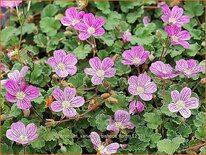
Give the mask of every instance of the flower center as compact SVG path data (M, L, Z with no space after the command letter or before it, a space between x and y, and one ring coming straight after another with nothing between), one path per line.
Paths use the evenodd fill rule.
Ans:
M178 41L178 37L176 36L172 36L172 40L176 42Z
M79 20L74 19L72 22L72 26L77 25L75 24L79 23Z
M22 135L19 137L20 141L24 142L28 140L27 136Z
M63 63L59 63L58 66L59 69L64 70L65 69L65 65Z
M87 31L88 31L88 33L92 34L96 31L95 30L93 27L89 27Z
M139 93L143 93L144 92L144 88L139 86L137 88L137 92Z
M64 108L68 108L70 105L71 104L67 101L63 101L62 104L62 105Z
M184 102L182 100L178 100L180 101L177 101L176 106L177 104L178 109L182 109L184 106Z
M185 69L185 73L189 75L191 74L191 71L189 69Z
M101 144L98 148L98 151L101 152L103 151L105 147L102 145Z
M169 23L175 23L176 22L176 18L172 17L173 18L169 18Z
M115 125L116 127L120 129L124 129L124 125L120 122L116 122Z
M102 77L103 77L105 73L104 70L98 70L97 72L97 76Z
M18 92L16 96L18 100L23 100L25 97L26 96L24 92L23 91L19 91L21 92Z
M133 59L133 63L136 64L140 63L140 59L137 57Z

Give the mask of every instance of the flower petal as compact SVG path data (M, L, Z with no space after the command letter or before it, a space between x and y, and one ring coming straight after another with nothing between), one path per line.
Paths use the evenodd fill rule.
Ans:
M83 16L83 20L86 25L89 26L93 26L94 21L95 23L95 18L93 14L91 13L87 13L89 14L86 14Z
M53 96L56 100L60 101L64 101L64 93L63 92L60 88L56 88L52 93Z
M127 111L121 110L117 110L114 115L115 121L118 122L126 123L130 121L130 115Z
M124 127L129 129L133 129L134 128L134 124L131 122L125 122L127 123L123 123Z
M61 70L57 68L55 70L57 75L62 78L63 78L67 77L69 73L68 74L68 70Z
M92 143L95 147L96 149L100 144L101 146L101 142L100 137L96 132L91 132L89 136Z
M31 123L27 125L26 128L28 138L29 142L33 141L38 138L37 129L36 125L33 123Z
M63 114L67 117L74 117L77 113L75 109L73 108L63 108Z
M104 77L111 77L115 76L116 71L115 68L110 68L109 70L108 68L105 72Z
M133 85L137 86L138 81L138 77L136 76L131 76L128 80L129 85Z
M101 36L105 33L105 30L103 28L100 28L96 29L94 34L92 35L96 37Z
M91 80L94 85L97 85L102 84L104 78L103 77L99 77L96 75L94 75Z
M95 70L97 70L101 69L101 60L97 57L93 57L95 58L91 58L89 61L90 66Z
M77 71L77 67L75 66L67 66L66 69L67 69L67 73L71 76L73 76Z
M86 74L91 75L91 76L96 75L96 71L92 68L85 68L84 71Z
M6 95L5 96L7 101L14 103L18 101L17 100L16 96L11 95L10 93L6 92Z
M144 93L153 93L157 91L157 85L153 82L148 82L144 87Z
M114 65L114 61L110 58L108 57L104 59L103 60L101 66L101 68L105 71L110 68Z
M66 56L66 54L64 50L58 50L54 51L54 54L53 54L56 61L56 63L62 63L64 59Z
M80 32L79 35L79 39L82 40L86 40L92 35L87 32Z
M50 108L51 106L52 111L57 112L59 112L63 110L62 102L58 101L54 101L52 102Z
M17 92L21 91L20 90L17 83L13 80L9 79L8 79L4 85L5 88L7 92L11 93L10 94L15 96Z
M31 107L31 103L29 98L26 97L22 100L17 100L17 105L19 109L24 110L29 109Z
M182 109L179 111L181 115L185 118L189 118L191 115L191 111L188 109Z
M176 90L175 90L171 92L171 97L174 103L176 103L179 99L180 101L180 95L178 91Z
M99 153L104 154L112 154L116 153L119 147L120 147L118 143L112 143L110 144L104 148L105 149L101 152Z
M178 112L179 110L179 109L175 103L170 103L168 106L169 111L174 112Z
M195 98L196 97L191 97L189 100L185 101L185 107L189 109L197 109L199 105L199 99Z
M67 101L69 101L75 97L76 93L76 89L74 88L66 87L64 90L64 99Z
M73 65L71 66L76 65L77 61L77 59L75 55L70 53L69 54L68 53L64 59L63 63L66 65Z
M18 134L17 136L16 132L12 131L14 130L8 129L6 132L6 137L11 140L17 142L18 140Z
M56 67L57 65L56 61L54 57L52 57L48 59L47 64L53 67Z
M145 101L149 101L152 100L152 94L139 94L140 98Z
M39 95L39 89L36 87L32 86L28 86L25 91L24 91L27 96L31 99L34 99L38 97Z
M70 102L70 106L73 107L79 107L83 105L84 105L85 101L83 97L79 96L77 96L73 98Z
M187 87L185 87L181 90L180 95L180 100L185 101L186 101L190 98L191 94L191 89Z

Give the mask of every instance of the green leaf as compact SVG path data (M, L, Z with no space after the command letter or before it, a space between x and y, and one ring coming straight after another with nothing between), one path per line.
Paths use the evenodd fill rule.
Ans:
M158 126L161 125L162 121L161 114L157 112L152 112L154 113L145 113L144 115L146 123L147 121L147 126L152 129L157 129Z
M107 14L111 13L110 8L110 3L106 0L104 1L99 2L95 1L95 3L97 8L103 12L101 13Z
M184 3L185 5L184 4L185 14L190 16L190 18L193 18L195 16L201 16L202 15L204 11L204 7L202 3L200 2L194 2L196 3L187 1Z
M97 128L101 131L103 132L106 131L106 130L108 123L109 116L104 114L99 114L98 116L97 114L95 121L96 119Z
M1 144L1 153L4 154L13 154L13 150L11 146L10 148L6 143L2 143L4 144Z
M31 73L31 80L30 78L31 82L31 83L36 84L38 84L42 81L39 81L39 79L42 74L42 66L39 64L34 64L34 68Z
M10 40L11 40L12 37L19 34L19 31L14 27L9 26L5 28L4 28L1 33L1 45L4 46L8 45Z
M58 11L58 7L54 4L50 4L46 6L43 10L41 14L42 18L45 17L54 17L54 16Z
M16 104L13 104L11 108L10 115L11 116L16 117L21 114L21 110L18 108Z
M58 21L53 18L49 17L45 17L41 19L40 23L40 27L42 31L43 32L47 34L47 35L52 37L56 35L58 30L61 26L62 25L58 22L60 21Z
M47 42L47 39L45 35L40 33L40 34L35 35L34 37L34 41L38 47L42 47L42 48L46 46Z
M142 8L138 8L136 11L128 13L126 17L126 18L128 22L128 23L132 23L133 24L137 19L141 17L144 12L144 9Z
M45 142L41 137L37 137L39 138L35 140L36 141L31 142L31 146L35 149L40 149L44 147L45 146ZM43 134L43 133L42 132L42 134Z
M90 52L91 52L92 48L90 45L86 44L87 45L81 45L74 49L73 53L74 53L79 60L84 59L87 57Z
M134 2L126 1L128 2L124 1L120 1L119 4L120 2L121 10L124 12L128 12L130 8L131 9L132 9L136 6L140 6L141 2L140 1L138 2Z
M116 75L121 76L130 72L131 72L131 70L130 66L129 66L122 64L121 59L119 56L115 62Z
M185 140L184 138L180 137L176 137L171 140L169 139L165 139L158 141L160 142L157 142L158 151L163 152L168 154L172 154L175 153L180 146L180 144L182 144Z
M87 78L86 74L82 73L78 73L76 74L69 79L69 83L72 83L73 86L75 86L75 88L84 87L86 78Z
M73 139L74 135L70 129L66 128L60 131L59 132L58 134L60 139L59 142L60 143L64 143L62 144L69 145L67 144L72 145L73 143Z
M72 144L74 145L70 145L66 147L67 151L66 153L69 154L82 154L82 150L80 146L76 144Z
M115 26L119 25L120 22L122 17L121 14L117 13L119 12L113 11L106 17L105 18L106 22L105 22L104 26L106 30L114 30Z
M184 52L188 53L186 54L192 57L195 56L200 49L202 47L197 43L193 44L191 44L190 47L190 49L188 49Z
M34 32L35 32L36 28L37 29L34 23L25 23L22 28L22 34L27 34L25 33L30 34Z

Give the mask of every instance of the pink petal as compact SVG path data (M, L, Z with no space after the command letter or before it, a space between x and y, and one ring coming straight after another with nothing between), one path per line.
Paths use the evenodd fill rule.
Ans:
M132 76L128 79L128 83L131 85L136 85L137 86L138 81L138 77L136 76Z
M161 18L163 22L168 23L169 23L169 17L165 15L162 15Z
M116 70L114 68L109 68L111 69L107 69L105 72L104 77L111 77L115 76Z
M57 65L56 61L54 57L52 57L48 59L47 64L53 67L56 67Z
M62 103L59 101L54 101L52 102L50 108L51 106L52 111L57 112L59 112L63 110Z
M113 122L109 123L109 125L107 126L107 130L109 131L116 132L114 131L119 131L119 128L117 128L114 122Z
M79 35L79 39L82 40L86 40L92 35L87 32L80 32Z
M140 74L138 77L137 85L139 86L143 86L149 82L151 81L150 75L149 77L147 74L143 73L144 74Z
M90 68L85 68L84 71L86 74L91 75L91 76L96 75L96 71L94 69Z
M101 27L105 24L105 21L103 17L100 17L96 18L93 24L93 26L96 30L97 29Z
M189 49L190 48L190 44L186 41L179 41L178 43L184 47L185 49Z
M185 107L188 109L197 109L199 105L199 99L195 98L196 97L191 97L189 100L185 101Z
M189 32L184 30L184 31L179 32L177 36L180 40L189 40L191 37L189 33Z
M96 149L100 144L101 146L101 142L100 137L96 132L91 132L89 136L92 143L95 147Z
M76 97L75 96L72 100L71 98L70 105L72 107L82 107L80 106L84 105L85 101L83 97L79 96Z
M175 90L171 92L171 97L174 103L176 103L179 99L180 101L180 95L178 91L176 90Z
M134 63L132 61L128 60L122 60L122 64L127 65L133 65Z
M177 61L176 60L176 64L175 68L177 71L181 71L181 72L188 68L188 65L186 60L182 59Z
M129 129L133 129L134 128L134 124L131 122L127 122L122 124L126 127L125 128Z
M85 14L83 17L83 20L86 25L87 23L87 26L92 26L95 21L95 18L93 14L91 13L87 13L89 14Z
M165 5L161 7L162 10L165 15L170 16L170 8L166 5Z
M39 95L39 91L37 87L32 86L28 86L25 91L24 91L27 96L31 99L34 99L38 97Z
M92 35L96 37L98 36L102 36L105 32L106 31L102 28L97 28L99 29L96 29L94 34Z
M114 117L116 122L126 123L130 121L130 115L127 111L121 110L117 110L115 113Z
M139 94L140 98L145 101L149 101L152 100L152 94Z
M109 57L105 58L102 62L102 65L101 66L104 71L105 71L110 68L114 65L114 61L110 58Z
M119 147L120 147L118 143L112 143L107 146L105 148L102 153L101 151L100 153L103 154L112 154L116 153Z
M178 21L181 21L183 23L189 23L190 21L190 17L185 15L181 16L183 17L180 17Z
M60 101L64 101L64 93L63 92L60 88L56 88L52 93L53 96L56 100Z
M21 134L21 130L25 130L25 126L21 121L17 121L19 122L13 123L12 124L10 128L14 131L15 131L15 134L19 134L20 135Z
M63 78L67 77L69 73L68 72L67 70L61 70L57 68L55 70L57 75L62 78Z
M67 101L69 101L75 97L76 93L76 89L74 88L66 87L64 90L64 99Z
M26 97L22 100L17 100L17 105L19 109L24 110L29 109L31 107L31 103L29 98Z
M99 77L96 75L94 75L91 80L94 85L97 85L102 84L104 78L103 77Z
M173 17L177 19L181 17L183 14L183 9L178 7L179 6L174 6L171 11L171 17Z
M185 118L189 118L191 115L191 111L188 109L182 109L179 111L181 115Z
M27 134L29 142L33 141L38 138L37 129L36 125L33 123L29 123L31 124L28 124L26 128L27 132Z
M176 104L174 103L170 103L168 106L169 111L174 112L178 112L179 110Z
M14 103L18 101L17 100L16 96L11 95L10 93L6 92L6 95L5 96L7 101Z
M89 61L90 66L95 70L97 70L101 69L101 60L97 57L93 57L95 58L91 58Z
M69 54L68 53L64 59L63 63L66 65L73 65L71 66L76 65L77 61L77 59L74 54L70 54L72 53Z
M77 67L75 66L67 66L66 69L67 69L67 73L71 76L73 76L77 71Z
M185 101L186 101L190 98L191 94L191 89L187 87L184 87L180 93L180 100Z
M25 77L27 72L29 68L28 66L24 66L22 69L21 68L20 75L22 78Z
M9 79L11 79L17 82L18 82L20 77L21 77L20 72L17 70L13 71L12 73L8 73L8 75L7 75Z
M75 7L70 7L72 8L68 8L65 12L66 16L70 17L71 18L76 18L78 14L78 13Z
M4 86L6 89L9 94L10 92L10 94L15 96L17 92L21 91L20 90L16 82L12 80L8 79L4 85Z
M54 54L53 54L56 61L56 63L62 63L64 59L66 56L66 54L64 50L58 50L54 51Z
M80 31L87 32L88 27L83 23L77 23L74 27L75 29Z
M157 91L157 87L155 83L153 82L148 82L144 87L145 91L144 89L144 93L153 93Z
M17 132L12 131L14 130L8 129L6 132L6 137L11 140L17 142L18 140L18 134L15 133Z
M67 117L74 117L77 113L75 109L73 108L63 108L63 114Z
M61 23L65 26L70 26L72 21L71 20L70 18L66 17L62 17L60 21L61 21Z
M129 85L128 90L130 94L134 95L138 95L137 88L137 86L133 85Z

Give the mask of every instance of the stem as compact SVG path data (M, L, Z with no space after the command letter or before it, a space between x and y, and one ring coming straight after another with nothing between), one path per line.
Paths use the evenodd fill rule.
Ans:
M23 154L25 155L26 153L26 145L23 145Z
M162 80L163 84L162 85L162 93L163 103L163 107L165 103L165 80ZM162 137L164 137L164 113L162 113L162 122L161 129Z
M198 86L201 82L201 80L193 87L192 92L194 92L194 91Z
M162 52L159 60L162 61L162 59L166 56L166 53L170 45L169 46L166 46L166 44L169 38L169 36L167 36L166 40L165 40L165 43L163 43L163 49L162 49ZM165 45L164 45L165 44Z
M32 109L41 120L45 123L47 122L41 117L33 106L31 107Z
M204 144L201 144L194 146L181 150L181 152L182 152L193 149L204 146L205 144L206 146L206 143L202 143Z
M93 58L97 52L96 45L96 41L94 37L92 35L93 47Z
M76 90L83 91L84 91L96 89L96 87L92 87L88 88L80 88Z

